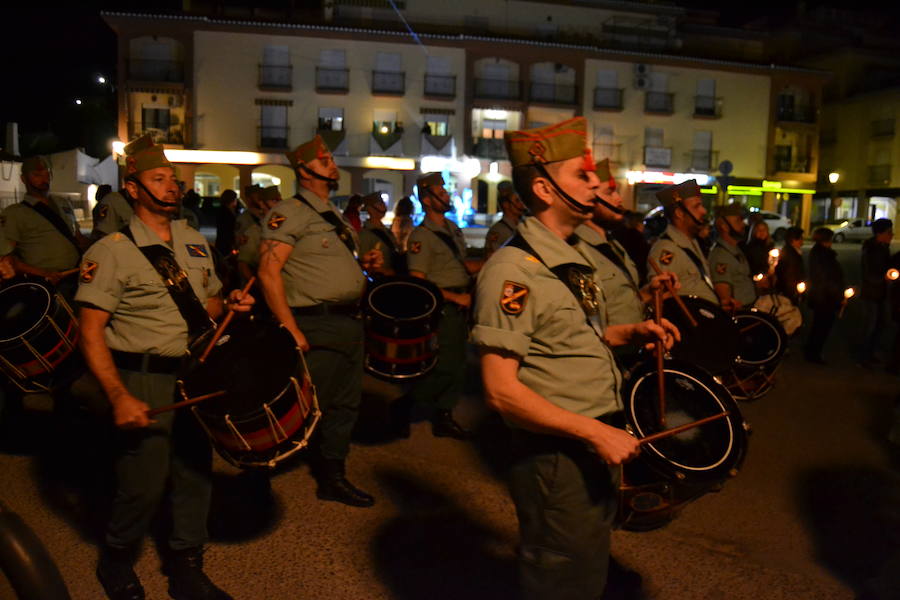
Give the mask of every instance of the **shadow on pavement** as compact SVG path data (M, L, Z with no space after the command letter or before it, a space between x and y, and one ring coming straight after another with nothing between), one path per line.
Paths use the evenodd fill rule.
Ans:
M813 541L818 560L866 599L900 599L900 477L894 473L869 467L843 466L815 469L802 474L797 484L798 499Z
M482 598L516 598L514 561L512 555L504 556L511 544L510 540L484 523L474 520L471 514L444 494L405 472L380 470L376 475L400 514L387 522L377 532L371 544L371 549L379 575L391 590L391 598L399 600Z
M209 531L211 539L218 542L233 543L257 538L266 535L275 529L283 518L284 509L272 493L269 472L250 470L229 474L217 472L213 474L213 490L210 508Z

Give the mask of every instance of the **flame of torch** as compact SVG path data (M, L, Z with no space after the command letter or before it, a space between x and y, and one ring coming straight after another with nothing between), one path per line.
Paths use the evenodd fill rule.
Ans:
M900 278L900 270L894 268L890 268L886 273L886 279L890 281L894 281Z
M762 273L758 273L753 276L753 280L756 282L761 282L764 278L766 276Z
M843 294L844 298L841 304L841 307L838 316L839 319L842 318L845 309L849 299L855 295L855 290L851 287L846 289L845 289Z
M806 292L807 286L805 282L802 281L797 283L796 287L797 293L802 294Z

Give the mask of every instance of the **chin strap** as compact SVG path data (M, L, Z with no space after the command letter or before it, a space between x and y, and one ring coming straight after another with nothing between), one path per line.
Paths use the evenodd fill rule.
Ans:
M430 196L439 202L443 207L442 214L450 210L452 204L452 200L446 202L428 188L426 188L426 195Z
M595 202L601 205L615 214L622 215L627 214L627 209L622 207L618 207L614 206L599 196L595 196Z
M541 175L550 182L552 186L558 194L572 209L581 214L590 214L594 209L593 204L582 204L567 194L555 181L549 174L545 167L542 163L536 163L535 166Z
M312 177L319 180L331 183L335 183L340 180L337 178L333 178L327 177L316 172L310 169L304 164L301 163L297 166L307 174Z
M689 215L696 225L702 227L708 224L708 221L698 219L692 212L690 212L684 204L682 198L677 198L677 202L682 210Z
M174 207L178 205L177 201L175 202L168 202L161 200L154 195L136 176L130 178L150 197L153 202L159 206L166 208Z

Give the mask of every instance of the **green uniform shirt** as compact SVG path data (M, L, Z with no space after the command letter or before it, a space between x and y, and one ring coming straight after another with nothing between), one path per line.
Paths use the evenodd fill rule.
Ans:
M679 280L681 287L679 291L680 295L696 296L719 305L718 297L713 290L709 265L696 240L689 239L686 235L670 224L660 238L653 244L647 258L655 260L663 271L669 271L675 273ZM689 250L700 262L703 267L703 274L687 253L685 249ZM648 259L648 273L654 273Z
M160 275L136 245L145 246L157 244L169 246L136 215L128 222L136 243L131 242L124 234L117 232L106 236L91 246L84 257L76 301L112 313L105 331L105 340L110 349L167 356L182 356L187 348L188 328ZM210 250L204 237L180 219L171 223L172 245L176 262L187 273L188 279L197 297L205 307L208 299L220 292L221 284L216 275Z
M236 240L240 241L240 236L244 235L245 230L254 224L259 222L259 218L254 215L250 210L246 210L239 215L238 215L235 221L235 230Z
M361 256L372 250L377 248L383 253L384 259L384 266L389 269L396 269L397 264L397 259L400 253L399 245L396 238L390 230L385 227L376 227L373 222L370 220L365 222L362 229L359 233L359 255ZM380 237L385 235L388 239L387 243Z
M445 219L443 227L434 223L426 217L420 225L413 230L408 242L408 270L424 273L426 278L441 288L464 288L469 285L470 277L464 263L467 250L463 234L459 227L449 219ZM451 249L435 232L440 232L450 237L458 250L458 256Z
M756 291L748 261L742 250L736 246L728 244L720 238L710 252L709 261L712 268L711 276L713 283L726 283L730 285L733 297L744 305L750 306L756 301Z
M514 235L516 230L514 226L509 224L504 216L501 220L495 223L489 230L486 236L484 249L486 258L492 254Z
M318 214L329 210L342 219L353 236L355 245L358 249L358 239L352 228L333 204L304 189L299 193L311 204L313 209L296 197L285 199L273 207L263 220L262 239L279 241L291 245L293 249L282 269L282 273L288 306L303 307L323 303L351 303L359 300L364 290L365 279L357 260L340 238L334 226Z
M520 249L508 246L502 248L484 265L477 279L476 322L471 338L477 345L511 352L522 358L518 374L521 382L557 406L584 416L596 417L622 409L620 395L621 377L612 353L587 320L584 312L567 286L539 261ZM517 229L549 267L572 263L596 267L579 250L560 239L534 217L528 217ZM518 305L507 301L518 293Z
M199 231L200 227L200 222L197 213L192 209L181 205L180 210L180 219L185 220L190 227L198 231Z
M586 225L582 225L575 232L586 244L589 256L596 265L595 279L602 288L607 301L606 312L608 323L612 325L636 323L644 320L644 306L635 283L640 279L635 265L622 246L614 240L609 240L605 235ZM614 263L594 247L607 242L621 259L629 274L631 279Z
M259 248L262 237L262 228L260 222L253 222L249 227L245 229L239 240L237 260L250 266L254 271L258 268L259 262Z
M37 198L26 195L21 203L9 206L3 213L5 224L5 234L8 240L15 243L15 253L20 260L29 265L51 271L61 271L77 267L80 257L77 249L50 221L27 205L34 205L41 201ZM71 204L66 199L50 196L49 205L66 223L73 235L78 227Z
M2 216L0 216L0 256L4 256L9 254L13 252L13 247L6 238L3 223L4 220Z
M98 238L104 235L118 231L128 225L133 214L133 209L125 197L121 194L117 192L111 192L102 198L96 208L96 220L93 235Z

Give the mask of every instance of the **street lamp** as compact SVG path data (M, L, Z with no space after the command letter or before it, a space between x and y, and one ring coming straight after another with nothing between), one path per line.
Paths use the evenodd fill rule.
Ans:
M100 74L97 78L97 83L101 84L105 84L107 81L105 77L101 75Z
M836 185L840 178L840 173L833 171L828 174L828 179L830 183L830 203L829 210L830 216L829 221L833 221L836 220L836 210L840 205L840 203L836 197Z

